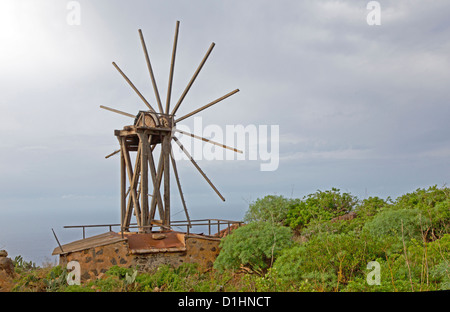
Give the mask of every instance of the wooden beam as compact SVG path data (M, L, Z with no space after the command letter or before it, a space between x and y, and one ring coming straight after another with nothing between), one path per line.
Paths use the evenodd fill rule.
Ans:
M138 133L140 140L140 157L141 161L140 163L141 181L140 185L141 189L141 219L141 225L144 226L148 225L148 213L149 209L148 200L148 148L144 147L148 145L148 140L149 142L148 136L143 133Z
M122 111L118 110L108 107L101 105L100 104L100 108L113 112L126 116L133 118L136 118L136 116Z
M144 52L147 65L151 79L155 95L160 112L160 113L164 113L162 106L159 93L154 75L151 64L146 45L144 39L141 29L138 30L140 36L141 42Z
M161 155L158 167L158 171L156 170L153 155L151 151L148 154L148 159L150 171L153 183L153 192L149 215L148 217L150 223L154 218L157 206L160 215L160 219L163 219L164 215L164 210L163 203L161 198L160 189L161 178L163 169L162 166ZM145 148L149 148L148 144Z
M176 25L174 40L172 52L171 62L169 78L167 93L166 103L165 112L167 114L169 113L170 103L172 90L173 78L175 61L177 46L179 28L180 22L178 21L177 20Z
M185 97L194 82L205 63L215 45L214 41L210 46L206 54L202 60L200 64L188 84L177 103L172 112L171 115L175 115L178 109Z
M130 80L123 72L118 66L115 62L112 62L113 65L119 72L132 88L151 111L156 113L156 112L150 104L139 91Z
M233 150L231 151L237 152L242 154L243 153L242 151L235 148L229 147L220 143L204 138L187 132L181 130L175 129L173 129L177 132L190 136L194 138L199 139L212 144L222 147L226 149Z
M202 111L207 108L225 99L238 92L239 92L239 89L235 89L237 90L232 91L225 95L211 102L196 110L177 119L176 119L175 123L179 122L193 115L198 113L198 112Z
M141 161L140 152L140 147L139 145L137 152L132 181L128 190L128 193L130 193L132 189L133 189L137 196L137 197L139 201L139 191L137 190L137 186L139 182L140 172L140 165ZM134 205L133 197L129 195L127 207L126 214L128 225L130 224ZM136 219L140 214L136 213Z
M120 196L121 210L121 231L128 231L129 221L127 224L125 223L126 209L126 168L124 152L122 148L118 151L122 152L120 154L120 178L121 182L120 187L121 198Z
M105 159L107 159L120 152L121 152L121 149L120 149L118 150L117 150L106 156L105 155Z
M164 165L164 210L165 214L164 219L164 225L170 226L170 159L169 161L170 155L170 150L171 136L165 135L163 139L162 151L163 155Z
M122 146L124 149L125 161L128 174L129 182L130 185L133 185L133 178L134 176L129 153L127 149L126 144L125 138L121 138L122 142ZM141 225L140 222L140 209L138 197L136 193L136 191L132 186L130 189L131 198L133 201L134 208L136 213L136 219L139 227ZM131 211L128 211L128 214L131 214Z

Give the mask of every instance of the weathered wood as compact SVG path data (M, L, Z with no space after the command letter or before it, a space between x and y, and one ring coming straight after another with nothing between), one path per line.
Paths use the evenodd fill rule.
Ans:
M120 152L122 150L119 150L121 149L117 150L106 156L105 155L105 159L107 159Z
M140 155L141 184L140 182L141 190L141 226L145 226L147 225L149 205L148 204L148 148L143 147L148 145L148 136L142 133L139 133L140 141Z
M144 38L141 29L138 30L140 36L141 42L144 52L147 65L151 79L155 95L160 112L160 113L164 113L162 106L159 93L154 75L151 64Z
M150 211L148 216L149 222L154 219L157 206L160 216L162 220L164 216L164 210L163 203L161 198L160 189L160 184L161 180L160 176L162 176L162 163L161 158L158 167L158 172L156 169L153 156L152 151L148 151L148 159L150 171L153 183L153 191L152 200L150 206ZM148 143L145 148L149 149Z
M140 127L130 126L132 127L127 127L127 129L119 130L115 130L114 133L116 136L125 137L130 137L137 136L137 131L144 131L148 135L158 135L162 133L169 133L173 130L169 128L154 128L150 129L146 127Z
M179 141L176 137L173 137L174 141L178 144L181 149L186 155L190 160L192 163L213 189L216 193L222 200L223 201L225 201L225 199L220 193L217 189L198 165L188 152Z
M203 66L205 63L215 45L214 41L210 46L207 52L194 74L181 96L176 105L172 111L171 115L175 115L178 109L185 97L194 82Z
M173 79L174 67L177 47L178 35L180 22L178 21L177 20L176 25L174 40L172 52L171 63L169 77L169 78L166 101L165 113L168 114L169 112L171 98Z
M139 145L136 158L132 180L129 187L128 192L129 194L131 191L131 189L133 189L137 196L139 202L139 195L140 191L138 191L137 186L139 184L140 170L141 157L140 156L140 147ZM126 223L127 227L129 227L131 220L134 204L133 197L129 196L125 215L126 217Z
M243 153L242 151L235 148L229 147L223 144L207 139L190 133L177 129L175 129L175 131L192 137L198 139L205 141L205 142L213 144L238 153Z
M122 152L120 154L120 178L121 182L120 187L120 191L121 197L120 195L121 207L121 231L128 231L128 230L127 226L130 225L125 223L126 209L126 195L127 197L126 190L126 168L124 152L123 152L122 148L118 151Z
M194 111L179 118L175 121L176 123L181 121L199 112L204 110L204 109L208 108L213 105L218 103L223 100L240 91L237 89L233 91L232 91L225 95L213 101Z
M119 110L111 108L106 106L100 105L100 108L113 112L126 116L133 118L137 117L136 116Z
M150 110L151 111L156 113L156 112L150 104L144 97L140 92L118 66L115 62L112 62L113 65L119 72L127 82L137 94Z
M167 135L164 136L162 149L164 164L164 214L165 212L164 221L164 225L169 226L170 224L170 162L169 158L170 152L170 143L171 137Z
M134 178L133 170L131 165L131 161L129 153L126 146L125 138L121 138L122 142L122 148L124 149L125 161L128 174L129 182L130 185L134 184L133 183L133 176ZM138 223L138 225L141 225L140 214L140 207L138 197L136 193L136 191L132 186L130 190L131 197L133 201L134 209L136 213L136 219ZM128 213L129 214L131 213L131 209Z

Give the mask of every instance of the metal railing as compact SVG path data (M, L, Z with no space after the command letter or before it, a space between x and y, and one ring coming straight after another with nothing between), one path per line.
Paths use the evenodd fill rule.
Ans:
M199 234L191 232L191 228L200 226L207 227L209 237L219 237L221 230L221 226L226 225L225 229L228 230L227 234L231 234L231 226L237 224L239 228L243 223L242 221L237 221L218 219L197 219L199 220L179 221L171 221L169 229L186 227L186 231L185 231L187 235L194 234ZM119 227L122 237L124 232L120 224L95 224L93 225L72 225L64 226L64 228L81 228L82 230L83 239L87 238L86 237L86 228L93 228L108 227L111 232L113 227ZM146 228L152 228L168 229L166 225L156 224L145 226L138 226L137 223L133 223L125 229L135 229L142 230ZM212 234L213 227L217 227L217 233ZM222 226L222 230L224 229Z

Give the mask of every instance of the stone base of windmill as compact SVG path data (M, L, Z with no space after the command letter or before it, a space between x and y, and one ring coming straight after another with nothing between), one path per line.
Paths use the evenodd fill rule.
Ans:
M134 268L141 272L150 272L163 264L176 267L184 263L198 263L199 269L205 271L211 268L219 252L220 238L196 234L189 234L172 231L145 234L141 233L122 233L110 232L77 241L55 248L52 255L59 255L59 264L65 267L70 261L77 261L80 265L80 273L82 281L94 279L101 275L113 266L129 268Z

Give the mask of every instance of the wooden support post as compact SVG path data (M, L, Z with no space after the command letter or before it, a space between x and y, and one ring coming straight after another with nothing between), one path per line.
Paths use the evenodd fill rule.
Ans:
M126 169L124 152L122 148L120 150L120 177L121 181L120 188L121 197L120 195L121 207L121 227L122 231L127 230L128 232L128 224L125 224L126 208Z
M164 218L164 209L162 199L161 200L160 187L161 179L163 168L163 163L160 156L160 161L158 167L158 171L156 171L154 160L153 156L151 151L148 151L148 159L150 170L151 175L153 183L153 191L152 200L150 206L150 211L148 217L149 225L154 218L156 210L156 206L158 206L160 216L160 220ZM149 145L145 147L149 149Z
M148 136L143 133L138 133L140 140L140 156L141 160L140 163L141 181L140 185L141 189L140 193L141 197L141 226L145 226L148 225L148 213L149 209L148 202L148 148L145 147L148 145ZM144 232L149 229L144 228L139 229Z
M126 141L125 137L121 137L122 145L123 150L124 148L125 161L130 185L133 185L133 176L134 178L133 170L131 165L131 161L128 149L127 148ZM134 187L130 187L130 192L136 214L136 219L139 227L140 225L141 227L140 210L139 200L136 193L136 189ZM131 213L131 209L128 209L127 214L130 215Z
M128 195L131 191L133 189L137 196L137 186L139 181L140 171L140 159L141 161L140 152L140 147L139 145L135 164L134 171L133 175L132 180L130 183L130 186L126 195ZM129 195L128 202L125 213L125 218L124 225L128 231L131 220L134 204L133 196ZM139 196L136 197L139 198Z
M164 165L164 211L165 215L163 224L170 227L170 171L170 167L171 138L170 134L163 137L163 144L162 149Z

